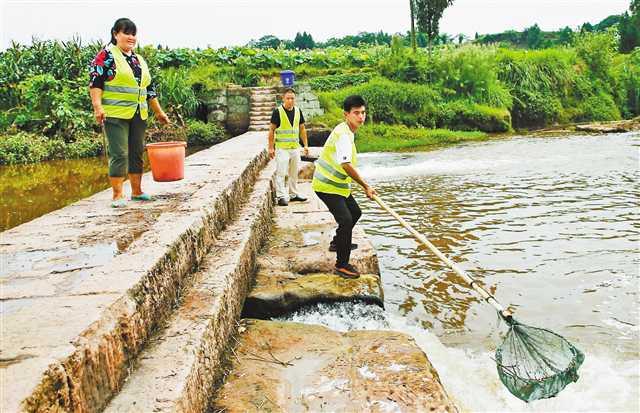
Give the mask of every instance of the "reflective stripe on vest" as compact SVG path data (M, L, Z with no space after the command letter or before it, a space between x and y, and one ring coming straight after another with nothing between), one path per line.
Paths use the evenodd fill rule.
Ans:
M323 160L323 159L319 158L317 161L320 166L321 166L334 176L339 179L344 180L348 178L348 175L343 174L334 168L330 164Z
M315 169L312 184L313 191L340 195L345 197L349 197L351 193L350 185L352 180L340 164L336 163L335 159L336 149L336 142L343 134L347 133L351 134L350 129L344 130L349 127L344 122L334 129L324 145L323 150L319 158L315 163ZM352 140L352 157L351 164L357 166L357 154L355 146Z
M295 149L299 147L299 137L300 115L300 110L296 107L294 107L294 118L293 125L291 124L283 106L279 107L280 126L275 129L275 145L276 149Z
M110 45L108 49L111 53L114 59L116 73L113 79L105 82L102 98L102 103L107 117L126 119L131 119L139 108L141 118L145 120L148 116L147 93L146 87L150 84L151 79L147 64L141 56L137 55L143 75L139 86L132 70L121 51L116 45Z
M341 183L333 181L323 176L320 172L316 171L314 174L313 178L319 180L319 181L334 187L342 189L346 189L349 190L350 188L350 183Z

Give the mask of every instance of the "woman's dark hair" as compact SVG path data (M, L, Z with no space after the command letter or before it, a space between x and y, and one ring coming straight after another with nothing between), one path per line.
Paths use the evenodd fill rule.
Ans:
M350 95L345 99L343 104L343 108L345 112L350 112L352 108L363 107L361 106L366 106L365 100L362 97L358 95Z
M115 38L115 34L122 32L126 34L136 35L137 31L136 25L130 19L126 18L118 18L115 22L111 30L111 39L110 43L114 45L117 43Z

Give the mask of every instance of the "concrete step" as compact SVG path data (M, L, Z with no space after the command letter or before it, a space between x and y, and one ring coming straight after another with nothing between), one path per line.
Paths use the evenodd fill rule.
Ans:
M250 116L250 122L253 123L270 123L271 117L270 113L269 115L258 115Z
M157 198L151 203L130 202L124 209L109 208L110 191L105 191L3 233L3 286L0 296L5 307L12 310L3 314L2 354L4 362L2 374L12 380L2 380L1 411L101 411L124 384L132 364L153 333L172 314L180 289L191 280L192 270L200 264L256 181L268 159L263 145L256 145L256 141L264 138L263 133L247 133L195 154L185 159L185 179L170 184L153 182L149 173L143 177L143 187Z
M362 301L383 307L383 295L376 252L361 227L355 226L352 240L359 246L352 252L350 262L360 270L361 276L354 280L344 279L333 274L333 268L335 261L335 252L329 252L329 244L335 233L335 222L325 206L313 192L310 182L298 182L298 191L309 200L303 203L291 203L285 208L277 207L274 230L263 252L258 258L258 268L254 287L247 297L243 311L243 317L266 319L279 316L296 310L301 307L315 302L354 301ZM305 170L312 169L314 164L302 162L299 177L313 175Z
M263 94L265 95L259 94L261 95L252 95L251 98L251 103L252 103L272 102L275 106L275 100L276 96L275 95Z
M271 116L272 112L273 109L265 109L261 110L253 110L249 112L250 117L259 116Z
M277 95L276 91L275 91L271 89L265 89L257 91L252 91L251 94L252 97L257 96L262 96L266 95L271 96L275 96Z
M205 412L217 382L221 379L223 356L231 336L235 332L243 302L252 282L258 251L270 231L273 208L273 192L272 179L275 169L273 161L260 175L248 201L238 212L236 220L226 228L212 246L211 251L204 259L200 269L193 278L193 284L182 297L180 306L169 320L166 327L151 340L151 345L140 354L135 369L120 392L107 407L106 412Z
M255 102L250 104L251 111L252 110L273 110L276 106L275 102Z
M411 336L393 331L362 331L338 332L316 325L245 318L242 322L226 381L217 393L212 406L213 411L237 412L254 411L335 411L358 412L398 411L458 411L441 384L438 374L423 351ZM344 279L332 273L335 254L328 251L329 243L335 232L335 221L312 191L310 182L298 183L298 189L309 201L302 203L291 203L285 207L276 207L274 229L265 248L259 257L255 285L244 303L243 316L264 319L285 314L304 306L319 302L346 301L362 301L382 306L383 296L376 253L362 230L356 227L354 241L359 247L351 253L351 262L362 272L358 279Z
M423 351L409 335L392 331L361 331L337 332L320 325L244 319L239 329L240 335L233 353L231 370L213 402L212 411L235 413L250 412L459 412L442 385L438 374Z

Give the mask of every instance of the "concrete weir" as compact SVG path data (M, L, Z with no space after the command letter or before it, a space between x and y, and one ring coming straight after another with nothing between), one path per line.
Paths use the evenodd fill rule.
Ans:
M427 358L410 337L400 333L376 331L337 333L322 327L265 320L315 302L359 300L382 307L383 295L376 253L363 232L356 230L354 242L360 245L351 257L364 273L359 280L345 280L331 273L334 255L326 250L335 225L321 202L314 198L308 182L301 185L310 202L274 209L273 166L265 152L265 132L245 134L186 158L185 180L171 183L155 183L145 174L144 188L157 196L153 203L131 202L123 209L110 209L108 190L1 234L0 296L2 324L0 356L1 399L0 411L79 412L109 411L114 412L203 412L218 408L227 411L272 411L309 410L383 411L395 406L404 411L455 411ZM300 176L309 177L309 163ZM339 383L339 393L327 383Z
M148 343L150 337L171 315L183 288L252 190L268 159L264 146L265 137L260 133L248 133L189 157L186 162L186 179L169 184L154 183L145 175L145 188L158 197L155 201L147 204L130 202L125 209L109 209L109 192L105 191L27 223L2 233L2 353L2 402L2 411L101 411L121 388L131 371L137 356Z

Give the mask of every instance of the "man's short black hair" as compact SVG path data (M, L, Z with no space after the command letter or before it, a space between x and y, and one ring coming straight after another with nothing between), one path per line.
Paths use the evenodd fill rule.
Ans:
M350 112L352 108L363 107L361 106L366 106L366 103L362 96L358 95L350 95L344 100L343 104L343 108L346 113Z
M283 96L287 94L287 93L291 93L295 94L296 93L294 89L292 88L285 88L283 94Z

